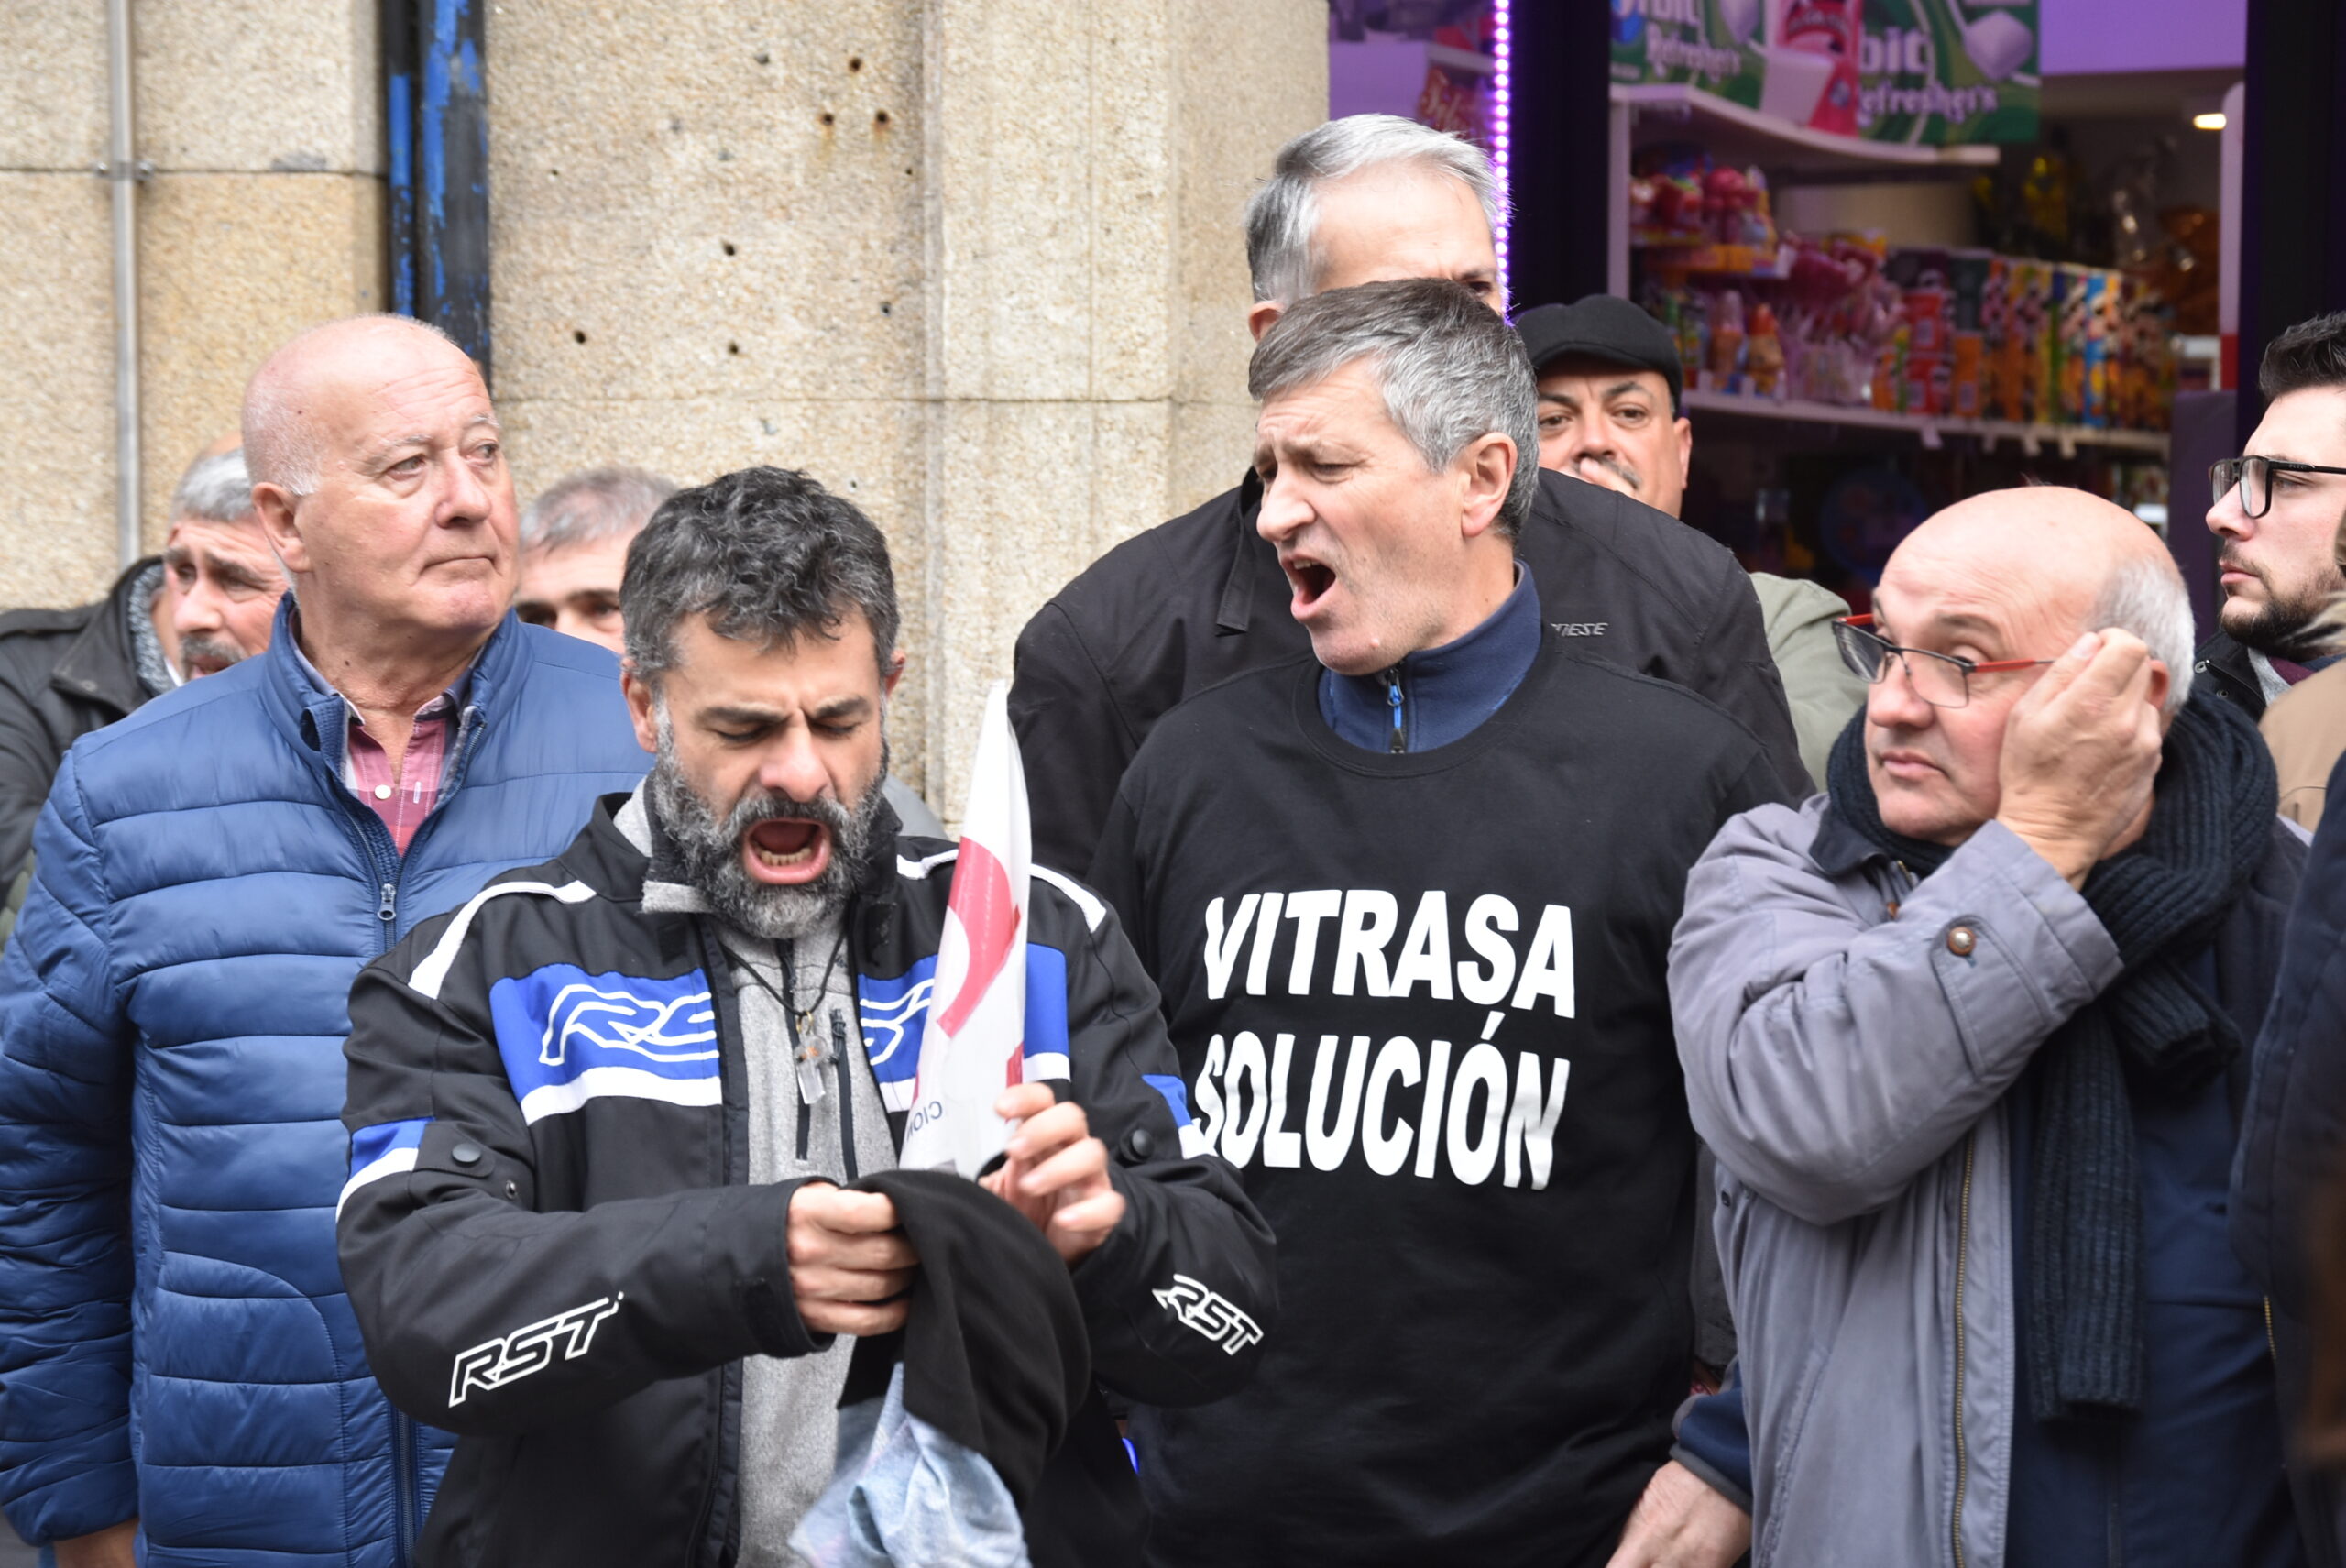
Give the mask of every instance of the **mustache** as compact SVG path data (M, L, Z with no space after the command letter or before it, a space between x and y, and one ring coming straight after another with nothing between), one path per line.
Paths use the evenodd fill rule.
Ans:
M1575 461L1575 468L1584 463L1593 463L1608 470L1620 478L1634 490L1642 490L1642 477L1637 469L1624 461L1611 455L1590 454Z
M830 828L836 838L843 838L854 825L854 814L835 800L819 797L802 801L783 791L752 790L740 796L717 828L725 838L737 840L758 822L772 820L805 820Z
M247 655L239 646L226 641L205 636L182 639L180 649L180 662L183 669L191 668L199 662L215 664L223 668L242 661Z
M2269 579L2264 570L2234 554L2231 548L2220 551L2217 559L2217 565L2220 571L2228 570L2245 573L2269 584Z

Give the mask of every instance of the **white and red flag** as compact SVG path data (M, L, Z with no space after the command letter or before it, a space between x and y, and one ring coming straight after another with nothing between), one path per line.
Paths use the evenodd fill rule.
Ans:
M1006 1145L1010 1127L992 1109L1004 1089L1022 1081L1031 831L1022 766L1006 710L1007 683L996 682L989 688L931 998L917 1061L915 1095L900 1165L908 1169L952 1168L971 1179Z

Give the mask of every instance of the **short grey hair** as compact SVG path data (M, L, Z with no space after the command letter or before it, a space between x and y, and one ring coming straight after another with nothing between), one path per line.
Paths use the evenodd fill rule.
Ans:
M1509 490L1497 514L1500 532L1514 537L1537 488L1537 394L1534 378L1519 339L1500 317L1461 284L1443 280L1403 280L1378 282L1312 295L1284 313L1258 343L1249 367L1249 392L1258 402L1325 379L1355 362L1366 362L1389 417L1433 473L1445 469L1471 442L1496 431L1514 443L1516 465Z
M244 455L253 483L275 486L300 499L316 492L326 456L314 422L296 405L294 394L303 389L286 371L281 362L302 342L316 333L356 323L383 323L424 333L463 352L461 345L438 326L413 317L387 313L374 313L323 323L297 334L270 356L246 388L240 422Z
M1320 186L1376 166L1412 162L1423 164L1464 184L1474 194L1494 236L1500 226L1503 204L1497 180L1486 155L1472 143L1409 119L1369 113L1330 121L1287 142L1277 156L1271 176L1257 188L1246 205L1244 222L1255 299L1289 304L1316 293L1322 265L1317 240Z
M2171 715L2179 710L2187 698L2192 683L2197 644L2195 620L2185 584L2175 565L2164 559L2131 559L2120 565L2103 585L2088 622L2088 630L2122 630L2141 638L2152 657L2165 665L2171 682L2163 710Z
M632 535L642 528L657 508L678 489L675 484L663 477L635 467L613 466L576 472L556 481L532 502L520 520L520 539L523 551L554 552Z
M242 521L253 516L252 484L240 448L198 457L184 473L172 496L170 510L170 520L190 519L224 524Z
M870 627L882 680L891 667L900 623L892 567L884 536L861 510L801 472L760 466L728 475L665 499L630 548L620 595L627 652L636 675L653 684L676 663L675 630L687 618L706 615L718 636L787 648L805 636L836 637L850 613L861 612Z

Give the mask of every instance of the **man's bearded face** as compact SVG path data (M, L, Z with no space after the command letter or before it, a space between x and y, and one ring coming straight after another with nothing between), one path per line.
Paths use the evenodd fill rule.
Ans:
M799 801L782 792L752 788L719 811L690 783L677 752L673 729L663 710L660 716L658 757L649 779L648 801L673 842L685 880L701 893L719 917L742 930L770 939L796 939L829 923L841 913L868 866L873 822L882 800L888 755L883 742L882 770L852 809L827 798ZM815 854L827 829L829 849L823 868L812 880L775 883L751 876L745 862L753 854L771 865Z

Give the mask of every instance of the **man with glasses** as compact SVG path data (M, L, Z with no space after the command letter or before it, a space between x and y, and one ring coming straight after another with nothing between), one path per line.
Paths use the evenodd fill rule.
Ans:
M2318 621L2346 584L2334 552L2340 523L2346 515L2346 313L2335 313L2289 327L2266 347L2258 387L2268 406L2244 455L2214 465L2207 524L2217 537L2220 589L2220 631L2199 650L2198 669L2214 688L2254 716L2329 661Z
M1757 1564L1963 1563L2031 1568L2098 1562L2292 1567L2304 1562L2284 1463L2285 1416L2261 1291L2232 1251L2226 1218L2248 1041L2264 1013L2303 850L2274 816L2272 764L2243 715L2191 678L2192 615L2181 578L2154 535L2121 509L2077 490L2037 487L1976 496L1927 521L1891 555L1868 617L1836 630L1850 667L1870 683L1867 708L1835 746L1824 795L1798 807L1763 806L1729 822L1692 873L1669 961L1672 1007L1694 1123L1720 1167L1712 1214L1738 1329Z

